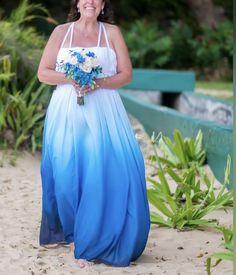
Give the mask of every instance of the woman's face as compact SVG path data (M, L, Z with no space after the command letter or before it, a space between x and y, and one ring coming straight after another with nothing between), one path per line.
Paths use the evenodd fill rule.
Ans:
M104 7L104 3L105 4L103 0L79 0L77 4L77 6L79 9L80 13L82 17L93 18L97 18L101 11Z

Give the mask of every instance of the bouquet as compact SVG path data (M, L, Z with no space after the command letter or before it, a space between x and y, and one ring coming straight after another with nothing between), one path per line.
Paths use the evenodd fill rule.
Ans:
M74 80L76 84L78 84L80 88L76 91L78 92L77 103L80 105L84 105L84 95L83 90L85 87L89 87L94 90L96 84L95 80L102 72L102 68L99 64L96 56L93 52L83 49L80 53L73 50L69 50L69 55L66 59L61 61L60 64L57 64L63 71L68 79Z

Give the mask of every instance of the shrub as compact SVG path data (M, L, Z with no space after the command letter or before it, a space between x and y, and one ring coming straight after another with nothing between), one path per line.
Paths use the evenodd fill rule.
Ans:
M195 69L200 79L232 79L233 33L233 27L231 22L225 21L216 26L199 28L195 29L186 23L179 21L172 21L169 27L161 28L155 21L149 22L144 19L138 20L124 26L124 33L134 67L149 68L187 69Z
M212 26L212 27L207 26L203 27L201 32L194 37L196 38L190 41L195 54L193 55L194 59L194 65L198 68L200 73L204 75L207 73L212 75L218 70L218 78L230 80L232 77L233 47L233 26L231 22L227 21L221 23L216 27Z
M38 85L37 78L35 75L22 90L17 89L17 82L11 81L15 74L11 72L11 63L9 57L5 56L2 60L2 67L0 75L0 139L1 143L14 148L16 151L20 146L31 147L32 153L41 148L41 142L43 125L43 121L45 116L45 112L43 108L43 105L40 100L44 93L48 93L50 87L43 84Z
M194 37L194 32L191 27L183 22L179 21L172 21L170 27L168 31L172 41L172 45L170 61L168 64L171 68L181 69L185 69L194 67L194 50L191 43Z
M42 11L48 15L47 11L39 4L29 4L28 0L23 0L16 10L12 12L9 18L0 21L0 142L4 147L8 146L15 149L23 147L31 148L33 152L41 147L43 121L45 114L45 108L49 100L51 87L41 84L37 80L36 71L45 41L43 37L37 33L33 27L25 26L25 23L36 17L32 12L38 10Z
M130 54L134 67L150 67L148 68L163 67L168 62L170 57L171 43L171 38L167 35L163 35L163 34L155 23L148 22L145 20L137 20L124 29L124 34L130 53Z
M150 203L156 208L157 212L151 212L151 222L162 226L174 228L181 230L188 228L189 229L203 227L218 227L218 221L213 219L204 219L205 216L215 210L223 208L233 205L233 195L232 191L226 191L226 187L230 181L228 179L230 171L230 158L228 158L225 173L225 179L220 191L216 195L214 188L214 179L210 179L204 171L199 168L202 163L202 156L204 151L199 146L201 143L192 140L190 144L195 144L197 149L192 156L193 159L198 160L193 162L188 159L189 163L187 164L182 160L184 144L184 139L178 134L177 146L182 149L171 152L171 156L176 155L174 159L181 160L181 163L185 166L173 166L173 164L168 161L161 160L158 153L160 134L156 138L153 134L152 139L155 154L155 158L151 157L154 160L157 171L158 179L149 177L147 179L154 187L148 190L148 198ZM175 191L171 193L171 189L167 179L167 175L172 178L176 185ZM170 147L165 147L168 151Z
M12 12L9 18L0 18L0 57L2 56L9 55L11 60L12 69L16 74L17 79L18 77L18 83L22 88L32 76L36 72L43 48L46 42L43 36L37 33L35 28L27 25L28 22L37 17L43 18L46 21L49 15L47 11L42 5L38 4L29 4L29 0L22 0L21 4L19 5L17 9ZM38 11L44 14L42 15L33 15L32 13Z

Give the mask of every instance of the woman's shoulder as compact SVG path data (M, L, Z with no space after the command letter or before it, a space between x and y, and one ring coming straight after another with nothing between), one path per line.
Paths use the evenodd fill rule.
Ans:
M103 25L104 24L107 31L109 31L114 32L119 30L119 29L118 25L109 23L105 23L104 21Z
M71 23L67 23L63 24L60 24L55 27L52 32L50 36L50 40L51 40L56 44L54 45L58 44L59 45L63 39L67 30L68 30L68 28Z
M118 25L108 23L104 23L104 25L110 38L115 38L121 34L121 33L120 29Z
M53 31L54 32L60 33L64 33L68 28L71 24L71 22L68 23L60 24L55 27Z

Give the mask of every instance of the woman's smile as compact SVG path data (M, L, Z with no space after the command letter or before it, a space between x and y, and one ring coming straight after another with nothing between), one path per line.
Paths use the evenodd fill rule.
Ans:
M95 10L96 8L95 7L90 5L86 5L85 8L86 9L90 9Z
M97 9L93 6L85 6L85 9L88 10L95 10Z
M87 15L85 14L92 16L90 15L97 16L98 16L101 11L102 7L103 9L102 2L103 1L92 1L86 0L84 1L82 0L78 2L78 7L80 7L81 16L82 14Z

